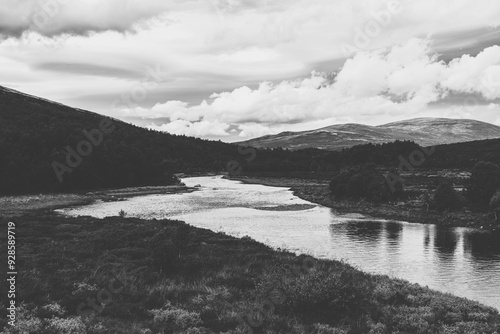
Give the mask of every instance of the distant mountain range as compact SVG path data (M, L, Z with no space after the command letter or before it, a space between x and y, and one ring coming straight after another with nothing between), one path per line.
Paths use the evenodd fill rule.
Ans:
M265 148L272 148L281 147L295 150L307 148L317 148L331 150L337 150L363 144L372 143L376 144L389 142L397 140L411 140L422 146L430 146L489 139L500 138L500 127L492 124L475 120L465 119L430 118L416 118L377 126L371 126L359 124L342 124L329 126L315 130L296 132L285 132L275 135L269 135L237 143L243 145Z

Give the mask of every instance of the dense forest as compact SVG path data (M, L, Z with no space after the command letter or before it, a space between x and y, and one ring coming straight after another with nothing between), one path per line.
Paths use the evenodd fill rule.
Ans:
M279 148L275 149L265 149L257 150L256 159L245 166L244 171L248 173L276 172L280 173L295 172L305 172L325 175L334 174L346 167L355 166L366 164L374 164L386 167L396 167L399 161L399 156L408 156L411 152L421 149L419 145L409 141L396 141L392 143L360 145L338 151L331 151L315 149L308 149L292 151Z
M427 159L423 167L432 168L448 168L471 169L478 161L484 161L499 164L500 162L500 139L491 139L489 140L485 140L452 144L436 146L435 152Z

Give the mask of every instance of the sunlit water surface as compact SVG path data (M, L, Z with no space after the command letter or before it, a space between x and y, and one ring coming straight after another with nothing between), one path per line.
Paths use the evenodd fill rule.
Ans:
M271 246L309 254L322 258L342 259L364 271L383 274L405 279L442 291L469 298L500 309L500 234L464 228L439 228L434 225L427 225L369 219L357 214L339 215L332 210L303 200L295 196L288 189L255 185L249 185L216 177L183 178L187 186L201 185L200 191L190 193L169 195L153 195L131 198L122 202L101 202L87 206L58 210L62 213L73 216L86 215L97 217L116 216L120 210L124 210L128 216L149 219L169 218L182 220L192 225L217 231L222 231L234 236L241 237L246 235Z

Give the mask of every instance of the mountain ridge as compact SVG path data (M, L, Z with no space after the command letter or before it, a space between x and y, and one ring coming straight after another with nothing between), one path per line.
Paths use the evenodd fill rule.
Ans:
M296 132L287 131L274 135L268 135L235 143L241 145L245 145L263 148L274 148L279 147L291 149L317 148L329 150L339 150L357 145L370 143L379 144L399 140L411 140L422 146L431 146L480 140L500 138L500 127L489 123L471 119L433 118L428 117L424 118L416 118L388 123L376 126L355 123L337 124L316 129Z

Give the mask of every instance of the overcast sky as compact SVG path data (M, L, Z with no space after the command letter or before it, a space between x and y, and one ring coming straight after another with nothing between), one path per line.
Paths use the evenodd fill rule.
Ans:
M23 0L0 0L0 85L121 119L139 125L173 133L227 141L236 141L284 131L307 130L339 123L353 122L374 125L423 116L478 119L500 125L500 23L500 0L425 0L413 1L359 0Z

